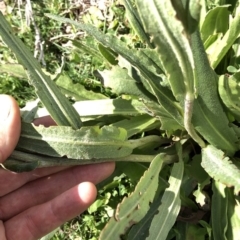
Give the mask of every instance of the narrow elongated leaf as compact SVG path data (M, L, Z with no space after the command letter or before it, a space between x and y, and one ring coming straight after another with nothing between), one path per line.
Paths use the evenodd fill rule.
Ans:
M176 10L181 10L181 4L170 1L157 1L153 0L147 1L138 0L137 5L146 29L150 33L155 44L172 90L176 99L179 101L184 109L184 124L185 128L194 140L198 142L202 147L206 144L195 134L195 129L210 143L224 150L230 154L234 154L238 148L236 144L238 140L234 132L230 127L226 127L229 123L221 105L217 90L217 77L213 70L211 69L200 38L198 31L192 33L187 26L186 19L184 22L184 13L177 13ZM193 11L198 11L200 12L200 1L188 1L189 7L192 3ZM186 11L182 5L182 12ZM197 12L193 15L198 16ZM152 12L151 16L148 12ZM178 19L182 19L182 22Z
M228 218L227 213L228 201L228 197L226 193L226 186L219 182L215 181L214 181L212 186L213 192L212 202L211 211L211 218L213 234L214 239L224 240L228 240L226 237L226 233L228 226Z
M17 173L26 172L32 171L38 167L39 163L38 161L28 162L19 161L11 158L11 157L7 159L8 160L3 163L5 164L0 164L1 166L2 167L7 170L12 171Z
M144 43L145 41L149 47L152 48L153 48L153 44L150 42L150 38L149 37L144 30L142 24L141 20L136 9L137 8L134 8L131 2L132 1L127 0L123 0L124 5L126 9L126 12L127 18L130 23L132 27L136 33Z
M240 171L237 167L229 158L225 156L224 152L218 149L211 145L206 146L208 147L202 149L202 161L201 165L210 176L216 180L229 187L234 187L235 194L238 194L240 190Z
M100 240L111 239L120 239L122 233L123 235L127 230L129 228L134 224L140 221L145 215L149 209L149 204L153 201L158 185L158 176L163 164L164 158L164 154L160 154L155 157L150 166L138 183L134 191L128 198L124 198L122 202L118 206L114 217L112 217L102 232L101 231Z
M147 111L147 110L143 103L137 100L128 100L122 99L118 98L120 99L107 99L93 100L79 101L73 104L74 107L81 117L97 116L110 115L137 115L148 112ZM48 111L44 108L40 109L39 109L35 117L41 117L49 115Z
M168 234L176 220L177 217L180 210L181 203L180 196L180 188L182 181L183 174L184 168L184 164L182 158L182 153L181 146L179 146L178 154L179 156L179 163L174 164L168 181L169 187L165 191L161 200L162 204L159 206L157 215L155 215L152 221L149 231L149 235L147 240L164 240L167 238Z
M42 126L37 127L31 124L22 122L22 129L20 139L17 146L17 149L33 152L55 157L61 157L65 156L69 158L77 159L116 158L130 155L132 151L132 146L127 140L127 132L123 129L106 126L100 129L98 126L90 127L91 128L84 127L78 130L74 130L70 127L59 127L53 126L46 128Z
M87 38L86 42L75 40L69 39L69 41L71 41L74 47L79 50L91 55L99 60L100 63L103 59L103 57L99 51L98 52L97 46L93 45L90 41L90 44Z
M238 239L240 235L240 201L238 196L234 196L232 189L227 189L228 205L228 225L227 234L227 239Z
M218 78L216 74L210 66L207 56L204 49L203 44L200 37L199 32L196 32L191 35L191 45L193 53L195 63L195 73L197 85L197 91L198 95L194 102L193 114L192 118L192 122L196 130L211 144L220 149L224 150L227 154L232 155L238 150L238 139L233 129L229 125L229 121L223 108L218 92L218 85L217 87Z
M193 93L194 91L194 78L193 73L194 63L192 53L187 35L182 33L185 32L184 25L182 22L177 20L177 14L171 2L172 1L156 1L152 0L148 1L142 1L140 0L136 2L146 31L151 35L154 43L157 47L157 50L160 56L159 56L165 72L168 76L168 80L171 86L171 88L175 97L178 101L183 103L187 89Z
M183 125L183 120L181 108L176 102L169 89L165 87L161 86L160 81L161 83L161 77L156 74L155 66L153 66L151 58L146 55L143 51L137 51L127 48L125 44L116 37L112 35L106 35L99 31L94 27L90 25L86 24L79 23L66 18L55 16L51 14L45 14L50 18L54 19L61 22L72 24L77 27L85 31L89 34L93 36L100 42L105 46L110 48L117 53L123 57L135 67L142 75L149 86L152 94L156 97L163 108L181 125Z
M153 219L154 215L158 213L158 209L161 204L161 200L163 195L164 190L168 187L168 183L160 177L159 179L158 188L154 201L150 206L150 208L149 210L143 219L137 224L133 226L128 234L128 239L133 240L145 240L149 234L149 228Z
M0 11L0 34L5 43L6 43L15 54L19 62L23 65L26 70L28 74L29 79L29 83L35 87L38 96L52 117L57 123L58 125L69 126L73 127L74 129L78 129L82 126L80 118L78 114L72 106L70 102L64 97L55 84L47 75L42 72L40 65L20 39L15 36L10 27Z
M99 44L98 47L99 50L104 59L112 65L117 65L118 61L117 58L117 54L109 48L105 47L101 44Z

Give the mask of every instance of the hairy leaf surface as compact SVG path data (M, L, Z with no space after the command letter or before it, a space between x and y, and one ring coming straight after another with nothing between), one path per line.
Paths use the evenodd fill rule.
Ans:
M206 146L208 147L202 149L202 164L201 164L207 173L213 178L217 181L219 181L229 187L234 187L235 191L235 194L238 194L240 190L240 170L229 158L224 155L224 152L218 149L211 145Z
M227 108L234 116L239 122L240 120L240 76L240 72L238 72L233 75L229 77L222 75L219 79L218 89L219 91L220 96L223 102Z
M20 139L17 146L17 149L33 152L55 157L61 157L65 156L69 158L77 159L112 158L124 157L130 155L132 151L132 146L127 140L127 132L123 129L115 127L105 126L101 129L97 126L91 127L83 127L78 130L74 130L70 127L66 127L52 126L47 128L43 126L37 127L31 124L26 123L22 123L22 129Z
M158 99L158 101L162 106L171 116L173 118L181 125L183 125L183 121L181 108L175 100L171 92L168 88L161 86L160 81L161 83L161 77L156 74L155 66L153 66L152 61L143 51L137 51L127 48L124 43L114 36L110 35L106 35L97 30L96 28L90 25L80 23L73 21L69 19L56 16L50 14L46 14L46 16L61 22L72 24L81 29L85 31L89 34L93 36L100 42L105 46L110 48L123 57L135 67L142 75L149 86L153 95Z
M165 191L162 198L161 204L158 209L158 213L154 217L151 224L149 231L149 235L147 240L164 240L167 238L168 234L175 222L177 217L180 210L181 203L180 196L180 188L182 181L183 174L184 168L184 164L182 158L182 146L179 146L178 149L179 162L174 164L171 171L171 174L168 181L169 187Z
M53 119L57 122L58 125L71 126L75 129L79 129L82 124L79 115L68 100L59 90L54 82L50 78L50 77L44 74L39 63L33 56L26 46L25 46L21 40L14 35L8 23L5 19L0 10L0 34L4 41L11 49L15 54L19 62L23 65L26 70L28 74L29 79L29 83L35 87L38 96L44 105L48 110Z
M164 154L160 154L155 157L150 166L146 171L138 183L134 191L128 198L124 198L122 202L118 206L114 217L112 217L102 232L101 231L100 239L104 240L107 239L121 239L120 236L126 232L128 228L140 221L145 215L149 209L149 204L153 201L158 185L158 177L160 170L161 170L165 155Z

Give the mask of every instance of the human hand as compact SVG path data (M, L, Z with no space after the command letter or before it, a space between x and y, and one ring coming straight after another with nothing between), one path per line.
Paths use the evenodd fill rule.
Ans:
M64 167L56 167L37 169L31 172L21 173L17 174L0 168L0 240L17 240L21 239L28 240L35 240L47 234L62 224L78 215L88 208L95 199L96 195L96 188L94 184L98 183L109 176L114 171L114 163L103 163L99 164L80 166L68 168ZM13 98L5 95L0 95L0 162L2 162L11 154L17 143L20 132L20 117L19 108ZM49 126L49 119L43 119L42 123ZM35 122L39 125L39 120Z

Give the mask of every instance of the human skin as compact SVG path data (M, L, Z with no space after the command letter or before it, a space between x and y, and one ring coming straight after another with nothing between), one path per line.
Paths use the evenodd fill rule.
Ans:
M95 185L111 175L114 169L114 163L103 163L91 165L79 166L69 168L63 167L54 167L38 169L31 172L21 173L14 173L0 168L0 240L17 240L21 239L28 240L35 240L40 238L53 230L65 222L80 214L92 204L96 197L97 192ZM0 163L4 162L14 149L18 141L21 127L19 107L16 102L12 97L5 95L0 95ZM43 124L47 127L54 122L49 118L35 120L35 124Z

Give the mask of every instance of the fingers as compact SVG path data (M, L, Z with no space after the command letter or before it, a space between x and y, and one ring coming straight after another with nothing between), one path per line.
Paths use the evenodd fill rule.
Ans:
M78 215L88 208L94 200L96 196L96 190L95 186L91 183L83 183L70 189L59 196L48 202L31 208L9 220L5 224L5 228L6 238L9 240L17 240L21 239L28 240L35 240L45 235L60 225Z
M68 167L50 167L48 168L44 168L36 169L30 172L16 173L2 169L0 169L0 197L5 195L19 188L28 182L46 176L50 175L54 173L62 171Z
M82 182L88 181L96 184L98 183L107 177L113 172L114 168L114 163L103 163L101 164L87 165L83 166L79 166L64 170L64 171L47 176L28 183L21 188L4 196L0 198L0 219L6 220L35 205L38 205L48 201L54 198L58 195L64 192Z
M14 149L17 143L19 138L21 125L20 120L20 113L19 108L15 100L11 97L7 95L0 95L0 162L3 162L11 153Z

